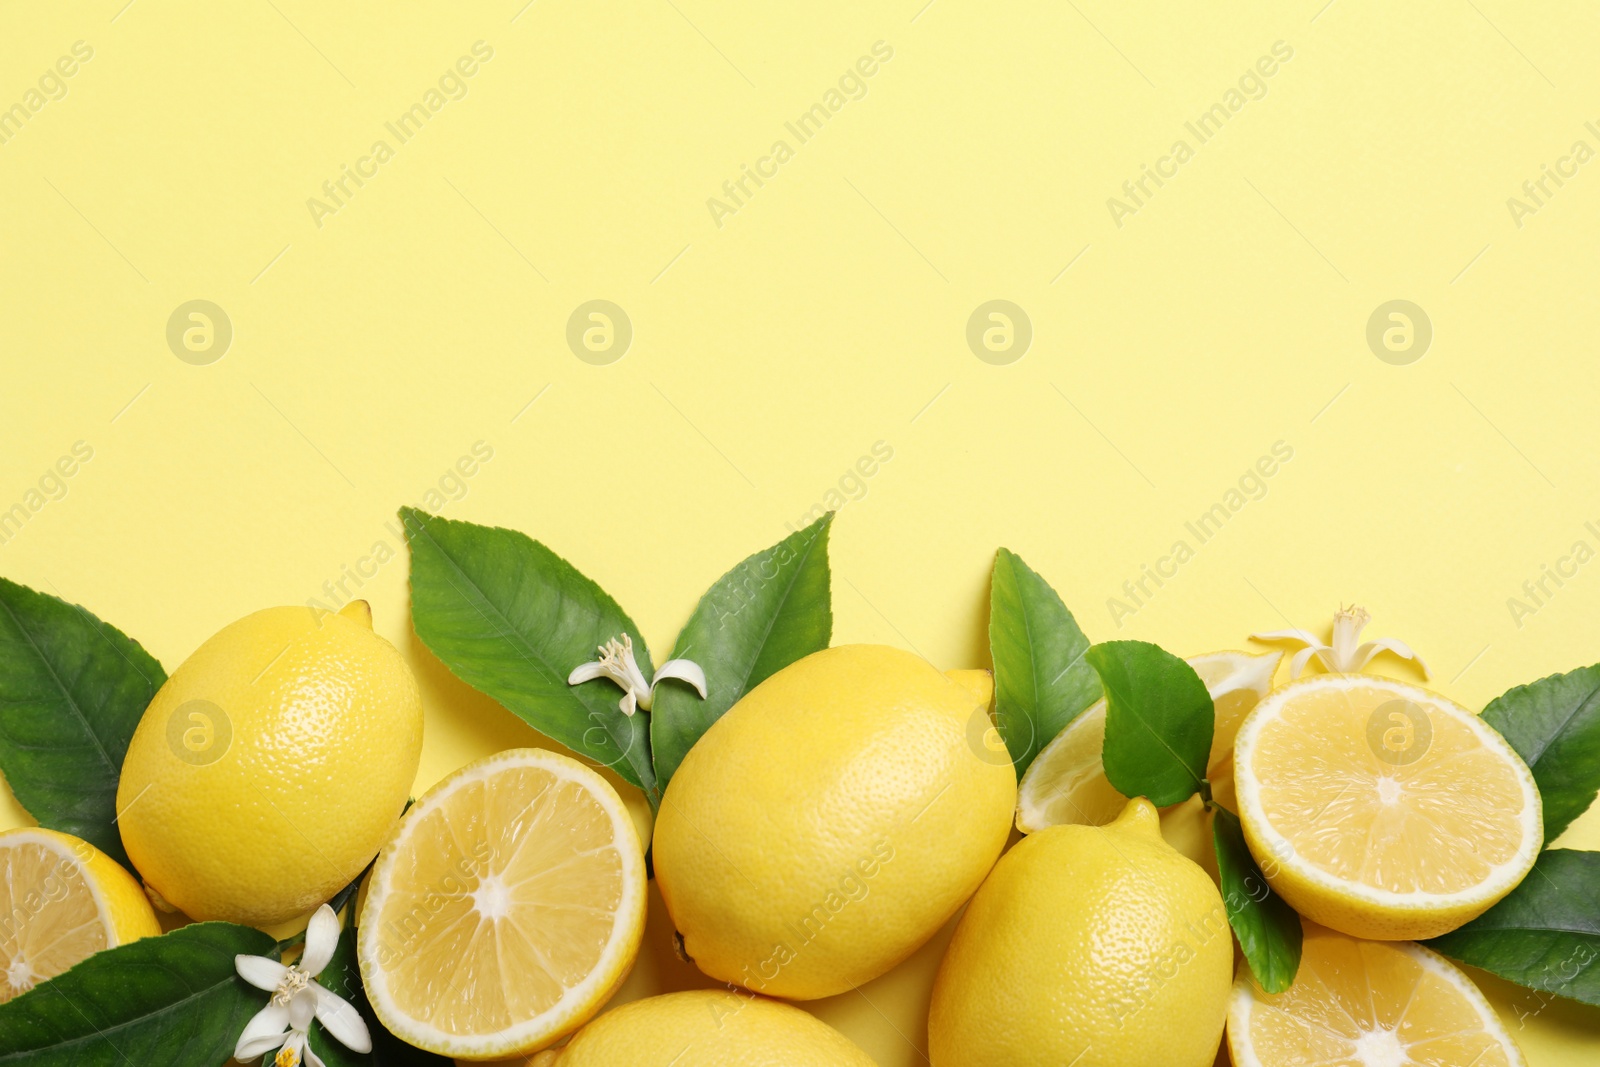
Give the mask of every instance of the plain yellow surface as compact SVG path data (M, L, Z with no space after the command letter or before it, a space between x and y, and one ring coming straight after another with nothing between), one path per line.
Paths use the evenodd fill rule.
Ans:
M418 789L479 754L538 741L517 719L455 681L410 635L397 505L526 530L568 557L623 602L661 657L706 584L822 505L845 502L833 534L836 640L900 644L945 667L983 665L987 571L996 545L1012 547L1056 584L1092 638L1151 638L1182 654L1243 645L1252 629L1324 625L1338 603L1356 599L1427 657L1436 687L1475 709L1510 685L1598 660L1600 473L1593 458L1600 125L1600 11L1504 0L1203 5L832 3L785 8L695 0L409 5L108 1L6 9L0 28L0 124L0 510L25 509L0 542L0 574L82 603L140 639L170 668L220 626L264 605L306 602L349 574L424 683L428 733ZM890 1067L922 1063L923 1009L943 938L862 992L812 1006ZM1536 1067L1589 1063L1600 1050L1600 1013L1487 984ZM621 361L595 366L567 348L568 317L596 298L625 308L633 338ZM191 299L224 308L234 336L220 361L195 366L168 348L168 318ZM967 347L973 310L997 298L1024 308L1033 336L1021 360L996 366ZM1367 346L1368 318L1393 299L1419 304L1434 330L1422 359L1389 363ZM673 957L657 899L646 951L624 996L696 982ZM769 174L731 206L722 190L748 168ZM1185 526L1219 503L1227 519L1203 541ZM816 104L829 118L803 141L787 128ZM1187 128L1216 104L1227 119L1202 142ZM1590 813L1567 842L1600 847L1600 816ZM420 104L426 117L403 141L386 127ZM1280 441L1293 458L1248 478Z

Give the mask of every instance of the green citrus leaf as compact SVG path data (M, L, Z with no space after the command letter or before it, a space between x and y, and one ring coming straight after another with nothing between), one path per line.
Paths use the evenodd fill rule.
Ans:
M1292 985L1301 958L1303 931L1299 915L1271 888L1248 848L1237 816L1219 807L1213 810L1213 835L1224 903L1230 923L1257 983L1268 993L1281 993Z
M249 1020L267 1004L268 995L244 982L236 973L234 959L237 953L277 957L276 942L260 931L227 923L209 922L192 925L95 954L72 969L0 1006L0 1067L126 1067L130 1064L220 1065L229 1062L238 1037Z
M1006 742L1019 778L1037 754L1070 722L1101 697L1100 679L1084 657L1091 645L1056 592L1016 554L1003 547L997 551L992 574L989 637L995 676L997 727Z
M671 658L688 658L705 671L708 695L703 701L688 684L666 679L655 693L651 716L651 738L656 778L663 790L691 747L743 694L780 669L829 645L832 623L828 537L832 516L831 512L769 548L750 556L716 581L701 599L679 637Z
M1185 661L1145 641L1116 641L1095 645L1085 654L1103 684L1108 703L1102 760L1108 779L1119 792L1128 797L1144 796L1157 806L1176 804L1202 789L1214 729L1215 709L1205 684Z
M117 829L115 799L121 767L131 737L145 709L167 677L161 665L135 641L78 606L0 578L0 768L21 806L43 826L80 837L125 865L129 864Z
M634 623L609 595L554 552L520 532L440 518L410 507L400 511L411 549L412 622L418 637L463 681L489 695L537 729L572 750L608 766L652 796L655 792L646 713L625 716L618 706L624 691L601 678L570 687L566 678L577 665L596 659L598 646L625 633L632 638L635 656L646 679L654 675L648 650Z
M1482 969L1520 985L1600 1006L1600 852L1553 849L1542 852L1530 874L1508 895L1485 914L1454 931L1424 943L1446 956Z
M1600 789L1600 664L1549 677L1510 690L1486 706L1481 717L1499 732L1527 763L1540 790L1543 806L1545 842L1554 841L1572 821L1589 809Z

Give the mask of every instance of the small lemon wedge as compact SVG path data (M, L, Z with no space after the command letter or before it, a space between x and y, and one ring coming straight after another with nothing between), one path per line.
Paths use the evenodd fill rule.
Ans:
M1065 824L1103 825L1116 818L1129 800L1107 781L1101 759L1105 728L1106 706L1103 699L1078 716L1037 756L1020 782L1016 826L1022 833L1032 833L1049 826ZM1216 723L1207 772L1215 796L1225 801L1231 798L1231 761L1234 737L1245 716L1269 690L1283 653L1254 654L1238 651L1218 651L1187 660L1207 686L1215 705Z
M41 828L23 828L0 833L0 937L0 1004L63 972L97 952L161 933L156 918L140 885L125 869L82 839Z

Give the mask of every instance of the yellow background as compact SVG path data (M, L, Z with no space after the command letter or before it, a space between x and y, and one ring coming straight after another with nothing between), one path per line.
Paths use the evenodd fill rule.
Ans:
M324 5L295 0L7 5L0 17L0 108L19 102L78 40L94 54L0 149L0 510L12 507L80 440L94 455L0 550L0 574L85 605L143 641L170 669L221 625L263 605L304 602L394 537L395 507L419 503L480 440L494 453L442 512L528 531L565 555L624 603L661 656L707 584L839 490L848 500L833 530L835 640L901 644L946 667L984 665L987 571L996 545L1013 547L1057 586L1092 638L1140 637L1184 653L1242 645L1252 629L1324 625L1339 602L1355 599L1428 658L1435 686L1476 709L1511 685L1595 661L1600 565L1560 563L1578 540L1600 549L1594 406L1599 163L1585 164L1518 226L1506 202L1600 123L1600 10L1499 0L1145 6L904 0L769 7L708 0ZM424 682L428 735L418 789L475 756L538 737L453 678L409 633L403 550L359 589ZM944 936L861 993L810 1006L890 1067L923 1063L923 1010ZM1294 57L1120 227L1106 204L1178 139L1280 40ZM1487 984L1535 1067L1591 1062L1600 1047L1600 1013ZM1030 350L1008 366L979 361L964 338L973 308L996 297L1022 306L1034 328ZM595 367L567 349L567 316L596 297L625 308L635 337L621 361ZM1396 298L1421 305L1435 330L1430 350L1407 366L1379 361L1364 338L1373 309ZM220 362L190 366L167 348L167 318L191 298L225 308L235 337ZM1184 530L1280 440L1294 456L1203 546ZM480 40L494 56L404 145L385 130ZM894 53L807 144L785 131L879 40ZM672 958L659 903L627 997L698 980ZM794 154L719 227L706 203L782 137ZM395 155L318 227L306 202L384 138ZM1183 537L1195 553L1118 626L1106 602ZM1518 619L1507 601L1558 563L1569 575ZM858 483L848 473L880 440L894 457ZM1600 847L1600 817L1591 811L1566 842Z

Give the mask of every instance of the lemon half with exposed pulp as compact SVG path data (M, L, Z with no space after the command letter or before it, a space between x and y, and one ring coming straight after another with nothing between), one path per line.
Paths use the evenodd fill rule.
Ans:
M1412 940L1438 936L1480 915L1514 888L1531 869L1543 841L1541 801L1529 769L1507 742L1483 720L1435 693L1390 679L1358 674L1327 674L1296 681L1269 694L1244 721L1235 746L1235 778L1245 838L1273 888L1307 918L1354 936L1384 940Z
M0 967L0 1004L63 972L97 952L161 933L155 915L138 882L121 866L81 839L38 827L0 832Z
M1241 967L1232 998L1227 1033L1234 1067L1304 1067L1313 1063L1354 1067L1524 1067L1524 1057L1482 994L1461 971L1436 953L1415 944L1363 941L1307 925L1299 969L1292 987L1278 995L1265 994L1254 982L1247 967Z
M623 982L637 954L645 918L646 884L643 852L636 828L617 793L600 775L572 758L539 749L508 750L468 765L436 784L410 809L375 864L358 925L358 954L367 996L386 1027L408 1043L444 1055L477 1060L525 1054L552 1043L590 1019Z

